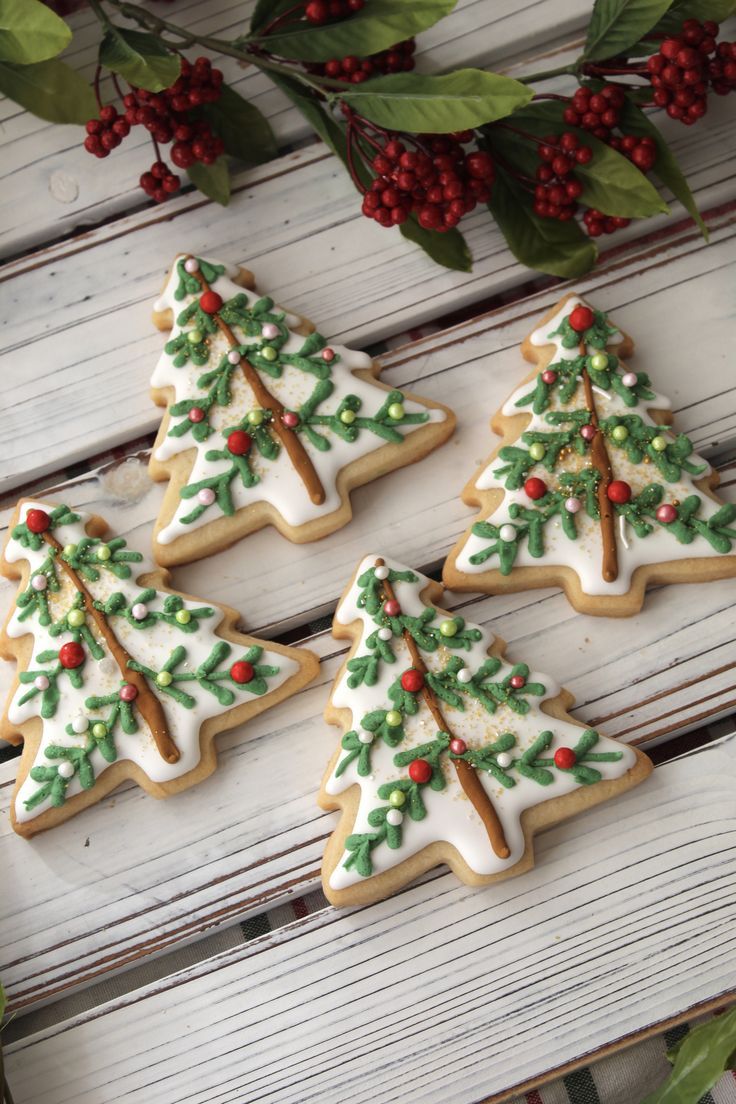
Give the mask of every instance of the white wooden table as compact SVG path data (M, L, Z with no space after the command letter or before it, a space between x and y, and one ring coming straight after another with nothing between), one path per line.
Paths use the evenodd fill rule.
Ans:
M467 227L476 262L471 275L435 269L412 245L364 220L341 167L314 141L238 178L228 211L188 194L158 210L142 205L134 184L146 155L132 143L101 164L80 152L78 130L53 128L1 101L4 324L1 337L5 415L0 475L3 527L22 484L99 513L132 541L146 546L163 490L146 476L146 438L159 422L146 385L161 346L148 310L172 256L183 248L244 263L288 305L316 321L324 333L363 347L431 320L441 329L383 355L385 381L451 404L459 416L457 437L427 461L358 490L351 526L316 545L293 546L269 529L214 559L176 570L178 587L237 607L248 630L300 638L324 660L316 685L221 740L220 768L205 784L163 804L131 786L31 844L13 835L6 817L15 763L0 763L0 974L17 1017L8 1030L7 1071L17 1104L328 1102L386 1100L465 1104L494 1099L736 991L735 736L663 763L642 788L538 839L536 871L486 891L470 891L441 871L383 904L344 913L328 907L246 943L227 936L238 922L316 888L322 847L334 821L314 805L314 792L338 734L320 716L344 648L309 625L333 609L344 581L369 545L429 571L439 565L470 516L457 493L491 443L487 420L524 371L517 344L561 290L529 279L486 217L476 214ZM679 425L722 471L724 497L736 497L736 395L732 363L736 298L736 129L725 103L692 132L666 123L713 237L707 247L681 210L623 231L595 271L575 285L635 337L638 362L673 399ZM608 622L579 616L552 590L492 599L466 596L451 603L507 640L512 651L565 684L577 697L576 717L626 741L660 745L735 711L734 582L653 590L639 617ZM472 62L507 69L572 57L589 6L584 0L486 3L461 0L455 13L421 40L425 70ZM308 140L305 124L264 77L224 63L228 76L270 116L281 145ZM225 33L249 4L180 3L179 18ZM92 70L91 16L80 15L76 63ZM467 320L448 328L442 317L462 310ZM0 672L3 696L12 676L6 664ZM149 963L157 980L135 980ZM14 593L0 586L3 613Z

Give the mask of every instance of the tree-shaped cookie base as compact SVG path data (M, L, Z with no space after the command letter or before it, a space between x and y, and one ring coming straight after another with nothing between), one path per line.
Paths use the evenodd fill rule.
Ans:
M641 608L648 583L700 581L736 575L736 505L720 502L712 491L719 479L705 460L694 453L690 439L673 429L669 400L653 391L647 373L630 371L622 359L632 351L632 341L613 327L605 315L570 295L552 310L522 346L525 357L538 365L495 416L491 425L504 441L463 491L464 501L482 507L479 516L448 556L443 579L453 589L499 593L560 584L576 609L586 613L627 616Z
M154 313L156 324L172 331L152 380L155 402L168 407L152 456L151 473L155 479L170 480L155 535L155 557L163 565L199 558L271 523L293 541L315 540L347 523L351 515L349 493L352 488L422 457L452 434L455 420L448 409L376 382L377 368L368 356L339 345L331 345L307 324L276 307L270 296L253 294L250 274L236 270L231 279L223 265L187 255L177 259Z
M318 801L325 809L342 809L340 824L327 845L323 867L324 891L334 904L362 903L383 898L433 866L446 863L468 884L487 884L531 867L533 832L623 791L644 778L652 768L644 754L577 725L564 710L571 699L546 677L503 658L503 644L487 631L437 607L442 587L393 561L370 555L363 561L341 601L334 622L334 635L355 640L351 655L337 679L325 717L347 730L324 778Z
M18 679L0 723L0 736L11 742L25 741L11 813L14 829L30 836L80 811L130 777L159 797L183 790L215 769L214 737L297 691L316 674L317 662L312 653L256 640L233 631L239 614L169 590L167 573L158 571L120 537L103 539L107 527L100 518L76 513L66 506L22 501L11 524L1 566L3 574L22 581L0 641L3 656L18 660Z

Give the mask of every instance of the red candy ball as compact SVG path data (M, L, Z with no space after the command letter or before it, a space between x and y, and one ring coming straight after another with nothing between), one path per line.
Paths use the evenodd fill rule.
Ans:
M48 530L50 523L50 517L45 511L38 509L32 509L27 512L26 521L27 528L33 533L40 534Z
M677 520L678 515L675 507L671 504L663 504L657 508L655 516L658 522L665 524L670 524Z
M525 493L530 499L535 500L541 499L547 493L547 488L545 483L542 479L535 477L530 477L525 481L524 488Z
M608 486L606 492L608 499L612 502L618 504L625 504L631 499L632 493L630 485L624 481L620 480L614 480Z
M384 611L388 616L393 617L398 616L401 611L398 601L390 599L385 602L383 607Z
M241 430L235 430L227 437L227 448L233 455L244 455L250 450L252 442L250 435Z
M463 755L467 749L467 745L465 741L457 737L451 739L449 746L451 752L456 755Z
M523 688L526 684L526 678L521 675L515 675L510 678L509 683L510 687L514 689L519 689Z
M579 333L585 331L593 325L594 321L594 315L590 308L583 306L578 306L574 308L569 317L569 322L573 330Z
M232 665L230 672L230 676L235 683L244 684L250 682L254 676L254 669L251 663L244 661L238 661Z
M410 668L403 673L401 677L401 684L403 689L408 692L415 693L419 692L424 687L425 681L424 676L422 672L414 668Z
M432 766L425 760L420 758L415 760L409 765L408 772L411 780L417 783L425 783L429 781L432 775Z
M554 762L557 767L561 769L568 770L575 766L576 762L576 757L575 753L571 748L565 747L561 747L556 750L554 754Z
M199 305L204 312L211 315L217 312L223 306L223 298L218 294L210 289L202 294L199 300Z
M81 666L85 659L85 653L81 644L73 641L63 644L59 650L58 656L61 664L65 669L73 669Z
M205 416L204 410L200 407L195 406L188 412L188 419L193 423L197 423L202 422Z

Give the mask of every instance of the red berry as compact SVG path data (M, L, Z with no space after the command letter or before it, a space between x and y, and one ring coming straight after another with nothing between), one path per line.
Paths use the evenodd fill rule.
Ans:
M569 317L569 323L574 331L580 333L590 328L594 322L594 315L592 310L585 306L577 306L572 311Z
M417 693L422 690L425 684L425 680L422 672L415 668L410 668L403 673L401 677L401 685L404 690L411 693Z
M251 449L252 440L249 434L241 430L235 430L227 437L227 449L234 455L244 455Z
M204 292L199 299L199 306L205 313L211 315L219 311L223 304L223 299L218 293L210 289Z
M58 655L59 661L64 669L73 669L81 666L85 659L85 653L82 645L74 641L70 641L61 646Z
M559 769L568 770L574 767L577 761L575 753L573 749L566 747L559 747L554 754L554 763Z
M50 517L45 511L33 508L29 510L26 516L26 524L28 529L35 534L40 534L48 530L50 526Z
M608 485L606 491L607 496L610 501L617 504L626 504L631 498L632 494L632 490L629 484L621 480L613 480Z
M410 763L408 770L409 775L412 781L419 784L428 783L432 776L432 767L426 760L419 758Z
M239 684L244 684L250 682L253 678L255 673L253 665L246 661L237 661L230 667L230 676L233 681Z
M535 500L541 499L547 492L547 488L545 483L542 479L535 477L530 477L525 481L524 488L525 493L530 499Z

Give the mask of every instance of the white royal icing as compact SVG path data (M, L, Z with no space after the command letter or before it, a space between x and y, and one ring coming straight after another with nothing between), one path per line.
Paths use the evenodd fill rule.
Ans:
M268 460L254 452L251 457L253 467L260 481L248 489L237 479L230 484L236 511L256 502L266 502L274 506L289 525L300 526L335 511L342 505L336 482L340 470L387 443L366 429L350 444L323 426L318 431L327 437L332 448L324 452L315 448L304 433L298 434L325 489L325 502L313 504L284 447L275 460ZM368 380L358 379L352 371L371 368L370 356L333 342L329 345L340 358L331 365L332 395L319 407L318 413L333 413L347 394L356 395L362 402L360 414L372 414L385 402L386 392ZM176 402L201 398L204 392L195 383L208 368L216 366L229 345L219 332L211 340L212 353L208 365L176 367L171 356L164 351L151 378L153 388L173 387ZM181 437L167 436L155 452L156 459L165 462L181 452L196 448L195 460L187 481L191 484L228 469L229 460L207 461L206 452L224 446L224 439L218 432L199 445L189 432ZM296 410L310 394L316 381L314 377L286 364L281 378L263 377L268 390L289 410ZM258 404L242 372L232 375L232 402L227 406L214 408L209 422L217 431L233 426ZM170 523L157 534L158 543L167 544L223 515L215 505L193 522L183 524L181 519L193 510L193 500L181 500ZM175 265L161 298L154 304L159 311L162 303L173 310L175 318L196 297L190 296L178 301L173 296L179 280ZM403 404L407 414L428 413L430 422L443 422L446 413L404 398ZM226 300L244 291L223 274L211 286ZM301 348L305 337L293 332L282 351L292 353ZM261 345L262 337L245 337L236 326L233 330L244 345ZM287 313L285 323L292 331L301 320ZM421 425L395 426L404 437ZM268 293L246 292L252 300ZM183 331L175 322L171 338ZM172 417L172 427L182 419Z
M253 695L234 687L235 701L229 706L221 706L216 697L194 682L181 684L197 701L192 709L179 705L167 694L157 694L163 706L171 735L181 754L178 762L170 765L162 758L138 709L135 713L139 732L128 735L118 726L114 734L119 760L128 760L138 765L153 782L166 783L192 770L200 760L200 728L206 720L253 699ZM190 610L211 606L214 615L200 620L197 633L185 633L162 621L138 630L131 627L123 616L110 616L109 623L116 637L134 659L158 671L178 644L186 649L187 657L182 669L194 670L208 655L220 639L214 631L222 620L222 610L210 602L186 599L183 607ZM93 711L85 706L85 699L117 692L123 680L116 662L107 656L97 663L88 653L83 669L83 686L75 690L66 674L59 677L60 700L54 717L43 720L42 736L34 765L52 766L59 760L49 760L43 753L49 745L84 747L86 732L76 733L80 719L89 715L99 719L109 711L109 705ZM58 649L72 637L67 633L51 637L48 627L40 626L37 613L21 621L17 605L6 628L10 638L19 638L31 632L34 639L29 671L50 666L37 662L38 653ZM156 567L146 556L140 563L132 563L130 578L122 580L103 570L98 581L85 580L85 585L95 600L105 601L113 592L121 592L129 602L143 589L135 580ZM14 726L40 715L41 694L19 705L30 686L21 683L12 697L7 715ZM279 674L266 678L269 694L297 672L299 664L291 658L265 649L257 663L279 667ZM5 556L9 562L29 561L31 573L39 568L49 552L45 543L38 552L25 547L14 537L6 545ZM49 799L28 811L23 804L40 786L27 775L16 797L15 813L18 821L29 821L49 808ZM57 593L49 592L52 614L66 612L76 592L62 570L56 570L63 589ZM84 526L90 515L80 514L80 521L53 529L54 535L62 546L77 543L85 534ZM96 749L89 755L97 778L109 764ZM230 666L247 648L231 641L232 652L223 663ZM29 509L38 508L50 513L53 508L41 502L25 503L20 515L23 521ZM159 592L148 604L150 610L160 610L168 592ZM78 775L68 785L67 798L81 791ZM96 640L106 646L89 615L87 621ZM65 730L70 723L76 734L70 737Z
M599 523L580 510L577 517L578 538L573 541L565 536L558 520L550 521L544 529L545 553L541 559L532 557L525 541L520 547L514 567L562 565L570 567L578 574L583 592L592 595L623 595L629 590L633 573L639 566L688 558L707 558L717 554L702 536L687 545L680 543L661 526L644 538L637 538L629 525L623 532L617 527L618 577L608 584L601 575L602 541ZM648 464L632 465L620 448L608 448L614 478L628 482L636 495L650 482L661 482L667 491L665 501L681 500L695 493L704 501L699 516L705 520L718 511L720 505L702 492L686 472L675 482L666 482L656 469ZM530 502L522 488L514 491L505 489L495 470L504 464L497 456L477 477L475 485L479 490L504 489L504 499L486 519L494 524L504 524L510 520L509 507L514 501L529 507ZM628 408L615 392L605 393L597 391L596 406L600 420L613 415L637 414L647 425L655 425L649 410L668 410L672 404L666 397L657 393L654 399ZM563 348L560 338L550 336L582 298L574 297L564 304L553 318L532 333L530 340L537 347L554 345L555 351L550 366L556 361L575 358L580 350ZM494 557L481 564L471 564L471 557L488 546L488 540L471 534L465 540L457 557L456 568L469 576L498 568L498 558ZM529 406L519 407L514 404L532 389L534 382L527 382L514 391L502 408L503 415L510 417L524 413L531 418L524 431L551 430L544 414L534 414ZM552 396L548 410L581 409L585 404L581 386L569 404L560 403L557 390ZM527 476L539 476L553 489L554 477L540 464L534 464ZM688 458L694 465L703 465L702 479L711 472L710 464L693 452ZM622 335L617 330L608 341L613 348L622 341ZM663 436L671 439L673 434L664 432ZM598 351L588 346L588 354ZM626 369L620 365L620 375Z
M428 815L419 822L404 815L402 846L395 851L382 842L371 853L374 875L389 869L433 843L441 840L454 846L471 869L480 875L490 875L514 865L523 856L525 846L520 817L523 811L544 800L571 792L579 787L570 774L554 771L554 782L545 787L515 774L516 787L506 790L488 773L479 769L478 775L500 818L511 853L507 860L495 856L480 818L461 788L453 768L445 767L446 788L438 792L425 785L422 792ZM540 711L539 704L558 695L560 689L548 675L530 671L527 682L541 682L545 688L544 697L527 697L532 708L522 717L503 704L491 715L466 696L464 712L442 701L441 710L453 733L475 749L491 742L502 733L513 732L518 742L515 754L523 752L543 730L555 734L549 755L559 746L575 746L583 730ZM367 818L371 810L388 804L377 795L381 784L407 776L406 769L394 766L393 755L434 738L438 729L424 704L417 715L405 718L406 739L396 748L390 748L380 739L372 744L370 776L360 777L355 759L338 778L339 759L326 784L326 793L337 796L357 784L360 788L360 798L352 833L373 832ZM387 690L412 662L405 642L394 637L395 663L380 663L377 684L350 689L347 670L338 678L331 700L336 709L350 709L353 729L359 730L361 719L369 710L392 707ZM369 654L364 638L377 627L373 617L358 607L358 577L376 563L375 554L362 560L352 587L337 609L335 620L343 626L362 621L361 640L355 656ZM485 662L494 637L487 629L467 622L465 627L479 629L483 637L468 650L448 650L441 646L435 653L422 652L422 657L430 672L443 669L450 654L460 656L473 673ZM592 764L606 779L618 778L633 766L636 754L629 748L601 735L594 752L622 752L620 761ZM416 571L416 583L396 582L392 584L403 612L416 616L428 605L419 597L430 581ZM343 864L349 853L345 851L330 877L330 884L336 891L366 880ZM499 681L508 675L513 664L506 661L492 680ZM392 571L407 571L401 563L383 557Z

